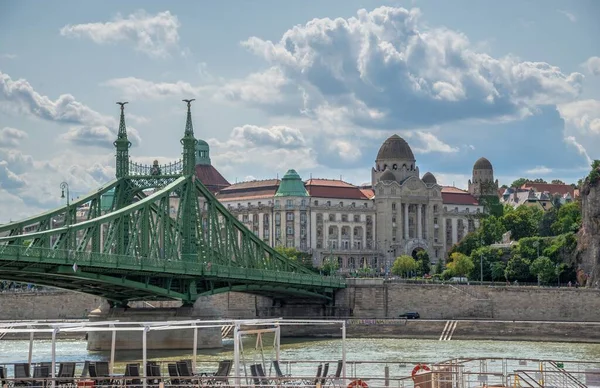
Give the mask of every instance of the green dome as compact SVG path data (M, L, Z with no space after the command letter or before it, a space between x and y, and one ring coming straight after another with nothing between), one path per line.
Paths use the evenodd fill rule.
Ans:
M195 146L195 165L211 165L210 154L210 149L209 144L205 141L197 138L197 142Z
M277 197L291 196L300 197L305 197L309 196L309 195L300 176L294 169L290 169L284 176L281 181L278 189L275 195Z

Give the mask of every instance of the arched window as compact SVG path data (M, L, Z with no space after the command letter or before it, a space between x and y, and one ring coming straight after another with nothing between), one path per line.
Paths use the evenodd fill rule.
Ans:
M397 164L393 164L392 168L394 169L392 170L397 170L398 166Z

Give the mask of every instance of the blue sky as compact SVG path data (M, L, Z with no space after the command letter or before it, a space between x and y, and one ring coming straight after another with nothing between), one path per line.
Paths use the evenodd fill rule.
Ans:
M491 160L501 184L522 176L575 182L588 171L590 160L600 157L600 6L595 0L503 1L360 1L356 0L289 2L276 1L168 2L159 1L41 2L25 0L0 2L0 166L0 222L17 219L60 204L59 182L68 180L73 196L87 192L114 177L113 142L116 135L119 111L115 101L129 100L126 111L134 161L178 160L185 119L184 98L196 98L193 108L195 135L210 142L212 163L230 180L264 179L294 168L303 176L339 178L358 184L369 181L371 167L380 144L394 132L406 138L413 149L421 172L432 171L441 183L465 188L474 162L482 155Z

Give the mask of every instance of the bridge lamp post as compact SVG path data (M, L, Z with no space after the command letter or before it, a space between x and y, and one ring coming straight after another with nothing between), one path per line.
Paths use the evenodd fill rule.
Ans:
M66 205L67 206L65 214L65 218L64 222L68 229L68 227L70 223L70 197L69 186L67 182L63 181L60 185L61 191L61 198L66 198ZM69 243L69 232L67 229L67 241L66 239L67 250L70 248ZM65 196L65 190L66 192L66 197Z

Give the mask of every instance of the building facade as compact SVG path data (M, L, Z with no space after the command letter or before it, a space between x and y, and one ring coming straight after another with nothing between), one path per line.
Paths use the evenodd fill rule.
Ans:
M434 175L428 172L421 176L414 154L405 140L395 134L385 141L378 152L371 174L372 180L370 185L357 186L337 179L309 179L305 181L291 168L282 178L235 183L219 190L215 196L252 231L270 245L292 247L312 253L316 265L321 265L324 259L334 257L344 273L366 267L378 273L386 272L397 256L404 254L415 256L421 249L427 251L433 263L445 259L446 252L464 236L478 227L483 208L476 198L493 190L497 193L497 181L493 181L493 168L487 159L480 159L475 163L468 190L439 185Z

